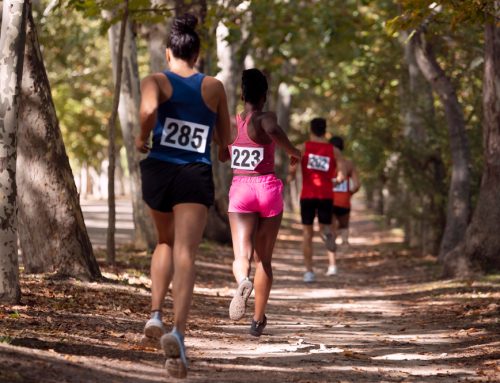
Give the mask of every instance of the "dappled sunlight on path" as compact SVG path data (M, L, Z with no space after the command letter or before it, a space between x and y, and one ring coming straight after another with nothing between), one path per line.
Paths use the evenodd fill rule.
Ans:
M228 319L228 308L235 284L231 273L232 251L230 247L204 241L197 260L198 274L186 341L190 363L188 382L281 382L449 382L494 381L499 372L499 316L500 280L496 277L465 281L438 279L440 271L434 258L418 256L404 247L399 230L384 228L379 219L357 204L354 209L350 247L339 246L337 276L326 277L327 256L319 236L314 240L316 283L304 284L301 244L301 226L296 215L286 215L279 236L273 262L275 280L267 311L268 326L259 340L247 335L253 304L253 296L246 317L237 323ZM149 310L149 254L122 246L116 270L102 265L106 280L100 282L56 281L36 276L22 276L23 305L0 310L4 343L0 344L0 373L0 381L28 382L165 382L161 352L141 345L141 332ZM83 206L90 233L102 263L102 240L106 217L104 204L92 202ZM124 202L119 208L123 244L132 240L130 209ZM167 297L164 313L166 324L172 322L172 299Z

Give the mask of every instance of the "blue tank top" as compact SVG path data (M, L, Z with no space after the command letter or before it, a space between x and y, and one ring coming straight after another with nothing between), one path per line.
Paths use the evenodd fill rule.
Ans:
M157 121L153 131L153 142L149 157L176 164L185 164L197 162L211 164L210 149L213 129L217 115L207 107L202 97L201 86L205 74L198 73L186 78L169 71L163 72L170 82L173 90L172 95L169 100L159 105L157 111Z

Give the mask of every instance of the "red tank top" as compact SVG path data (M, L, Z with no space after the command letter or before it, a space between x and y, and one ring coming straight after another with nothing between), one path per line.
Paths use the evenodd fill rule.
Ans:
M252 114L249 114L244 120L238 115L236 115L237 131L237 136L234 142L230 145L231 165L234 174L242 175L249 174L269 174L274 172L274 162L275 144L272 140L270 144L258 144L251 139L248 134L247 128L251 118Z
M305 151L301 161L302 177L303 178L302 185L301 199L333 199L333 184L332 180L336 172L336 163L334 153L334 148L332 144L321 142L307 141L305 144Z
M333 205L338 207L349 208L351 207L351 202L350 204L352 193L351 195L350 186L351 182L350 177L346 177L348 178L342 182L334 187L333 192Z

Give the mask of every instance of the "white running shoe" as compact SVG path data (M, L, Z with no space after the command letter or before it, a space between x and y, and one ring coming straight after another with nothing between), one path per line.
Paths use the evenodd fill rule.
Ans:
M337 267L335 266L329 266L325 274L327 276L332 276L337 274Z
M310 271L307 271L304 275L303 279L305 283L310 283L315 282L315 276L314 272Z
M144 336L150 339L159 340L166 331L165 327L161 320L154 318L150 318L146 323L144 329Z

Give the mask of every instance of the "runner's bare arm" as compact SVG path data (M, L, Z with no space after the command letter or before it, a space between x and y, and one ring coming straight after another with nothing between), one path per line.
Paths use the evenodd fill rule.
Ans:
M218 157L219 161L224 162L228 160L230 156L229 155L228 146L230 142L230 130L231 126L226 93L223 84L219 80L218 85L219 100L217 110L217 116L216 127L214 133L214 142L218 144Z
M299 162L296 163L292 165L291 163L289 166L288 174L287 179L288 184L294 180L295 180L298 167L299 167ZM297 146L298 150L301 152L301 156L303 156L304 152L304 145L302 144Z
M150 75L145 78L141 81L141 93L140 116L140 133L135 140L135 145L137 150L143 153L147 153L149 150L147 143L149 136L156 122L158 102L160 94L158 84L154 76Z
M334 152L337 168L337 175L335 181L338 183L340 183L346 179L347 172L345 159L344 158L341 152L338 148L334 147Z
M293 165L297 163L300 159L302 154L300 150L295 147L289 140L285 133L278 124L276 114L273 112L268 112L263 115L261 122L261 125L264 131L270 136L272 140L282 148L290 157L290 164Z
M354 194L359 191L359 190L361 186L359 174L354 164L352 163L351 175L351 179L353 183L354 187L351 189L351 193Z

